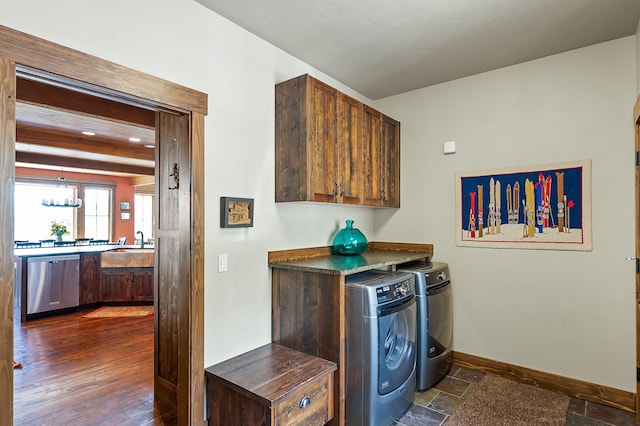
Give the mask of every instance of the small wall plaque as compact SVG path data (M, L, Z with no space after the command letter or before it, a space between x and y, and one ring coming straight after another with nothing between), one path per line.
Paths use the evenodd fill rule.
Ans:
M254 201L252 198L221 197L221 228L246 227L253 227Z

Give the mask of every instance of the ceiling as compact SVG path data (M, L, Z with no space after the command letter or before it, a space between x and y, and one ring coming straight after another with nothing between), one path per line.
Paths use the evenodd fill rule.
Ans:
M16 166L74 171L123 176L153 176L155 164L155 111L102 98L75 90L24 78L18 78L16 93Z
M640 18L640 1L636 0L239 0L195 0L201 4L371 99L377 99L595 44L635 34Z

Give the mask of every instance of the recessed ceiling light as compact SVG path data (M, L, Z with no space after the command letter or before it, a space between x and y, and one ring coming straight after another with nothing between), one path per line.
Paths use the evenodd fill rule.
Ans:
M136 137L130 137L129 140L131 142L141 142L141 139Z
M144 147L147 148L153 148L151 149L155 148L155 146L151 144L145 144Z
M95 136L95 132L89 131L83 131L82 134L88 136Z

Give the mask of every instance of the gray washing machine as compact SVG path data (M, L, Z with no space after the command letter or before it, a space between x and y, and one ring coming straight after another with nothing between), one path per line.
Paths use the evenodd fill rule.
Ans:
M453 324L452 301L452 290L448 265L441 262L425 263L421 261L400 266L397 270L414 273L415 279L415 289L417 309L417 343L416 366L416 390L421 391L426 390L445 377L452 365L452 336Z
M346 396L346 425L379 426L390 425L404 414L413 402L415 390L416 320L416 302L414 294L414 275L409 273L382 271L368 271L346 277Z

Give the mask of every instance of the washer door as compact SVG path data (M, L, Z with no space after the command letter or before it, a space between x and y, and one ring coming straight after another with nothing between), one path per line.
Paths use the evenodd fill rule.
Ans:
M382 395L392 392L402 385L410 376L415 367L416 333L415 329L416 321L416 312L415 297L410 300L398 305L379 309L378 314L379 335L378 339L378 393Z

